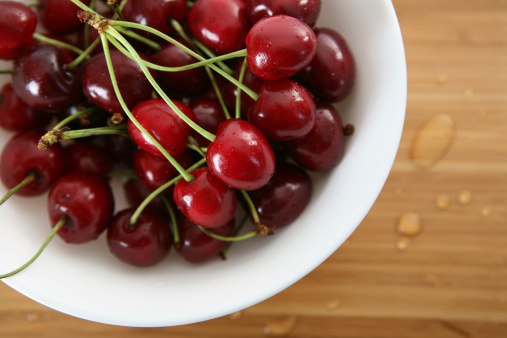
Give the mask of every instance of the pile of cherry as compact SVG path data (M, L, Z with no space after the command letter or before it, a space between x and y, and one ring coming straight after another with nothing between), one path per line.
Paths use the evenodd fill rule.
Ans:
M2 203L11 195L34 196L48 193L47 205L52 231L48 239L56 234L69 243L86 243L106 232L110 251L121 260L134 265L147 266L161 261L173 247L188 261L198 263L221 254L231 242L274 231L293 222L301 213L311 197L312 183L306 170L327 171L338 165L342 157L346 129L332 104L346 98L352 90L355 73L353 58L343 38L331 29L314 27L321 8L321 0L150 0L106 1L109 7L89 0L40 0L29 5L13 1L0 1L0 59L12 61L13 67L0 76L11 79L0 91L0 127L15 133L4 146L0 161L1 180L9 191ZM130 208L116 211L110 182L121 179ZM254 223L251 230L240 229L243 223L236 219L240 206ZM98 16L93 10L99 7L110 8Z

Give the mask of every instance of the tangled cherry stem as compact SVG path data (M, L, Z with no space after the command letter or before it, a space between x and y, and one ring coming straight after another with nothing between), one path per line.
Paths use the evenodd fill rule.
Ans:
M22 188L31 183L37 179L37 175L35 172L31 172L18 184L14 187L10 189L7 193L0 201L0 205L1 205L8 199L18 191Z
M123 34L132 38L144 44L157 51L159 51L161 48L160 44L149 39L135 32L121 27L117 27L116 29Z
M91 53L100 42L100 40L96 39L93 43L88 46L85 51L82 52L79 56L66 66L66 69L71 70L73 69L80 64L85 60L89 58Z
M35 40L41 42L45 44L57 46L72 51L77 54L80 55L84 53L84 51L77 47L73 45L54 39L50 38L38 33L34 33L32 37Z
M90 107L81 110L74 114L64 119L52 128L54 129L58 129L62 128L74 120L75 120L84 116L88 116L90 114L101 111L98 108L94 107Z
M241 118L241 87L238 86L237 88L235 113L235 117L237 118ZM243 61L241 69L238 80L241 83L243 83L247 67L247 61L246 56Z
M32 258L20 267L8 273L1 275L0 274L0 279L2 279L16 274L23 270L33 263L40 255L52 239L55 236L59 229L65 225L67 221L67 217L63 216L57 223L50 233L46 238L44 242L40 248Z
M173 243L176 249L180 248L180 239L176 215L173 208L169 202L166 196L162 195L160 195L163 202L169 214L172 226L173 234Z

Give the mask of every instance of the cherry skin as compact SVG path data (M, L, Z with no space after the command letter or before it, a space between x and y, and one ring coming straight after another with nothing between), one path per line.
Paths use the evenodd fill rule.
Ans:
M297 79L313 94L320 99L327 102L336 102L341 101L348 97L352 91L355 81L355 65L353 56L344 38L338 33L330 29L321 28L323 29L316 29L315 32L317 39L317 51L315 57L309 65L297 75Z
M39 19L42 25L51 33L55 35L62 35L72 33L80 28L82 24L76 14L79 9L79 7L67 0L41 0L42 5L39 9ZM88 6L90 4L90 0L81 0L82 3Z
M114 200L111 188L105 178L91 173L83 172L72 172L60 178L53 186L48 195L48 213L53 228L63 216L67 219L65 225L58 231L58 235L66 242L76 244L85 243L96 239L108 226L112 217L114 209Z
M200 168L190 173L196 177L191 183L181 179L174 188L173 197L175 203L178 208L189 220L206 228L216 228L224 225L234 218L234 214L236 207L236 195L235 190L228 187L215 177L211 173L208 168Z
M50 45L37 44L16 60L12 75L12 86L15 93L19 97L28 105L36 109L51 112L59 111L68 107L77 101L82 97L82 93L79 78L79 71L76 69L70 71L65 68L66 64L70 63L72 59L69 54L61 48Z
M87 98L94 104L100 108L111 113L123 112L123 108L118 100L113 87L103 51L94 56L84 64L82 75L82 88ZM129 110L141 102L147 100L151 97L152 87L148 80L137 63L126 56L118 50L111 50L110 52L114 71L120 92ZM143 59L148 60L146 56L139 54ZM152 71L152 76L156 73Z
M312 128L314 124L316 107L314 100L304 87L293 81L288 79L281 79L283 80L268 81L260 89L258 99L248 112L248 120L256 126L268 139L280 141L292 140L300 138L307 134Z
M245 190L253 190L258 189L263 186L269 181L273 174L275 169L275 161L274 154L266 138L253 124L241 119L228 119L219 126L215 139L209 146L206 155L208 165L211 172L224 183L233 188Z
M197 227L195 223L193 223L184 216L182 214L178 219L178 228L180 239L180 245L175 249L186 261L197 264L201 263L219 255L228 245L228 242L215 239L206 234ZM234 235L235 226L233 219L223 226L209 230L218 235L225 237L230 237Z
M176 156L182 153L186 149L187 141L190 130L189 125L179 117L169 105L162 99L153 99L142 102L132 110L132 114L137 120L161 145L171 156ZM141 148L158 156L164 156L149 139L147 139L144 135L129 118L128 125L128 132L136 144ZM173 103L187 116L195 122L195 116L191 109L185 104L179 101L173 100Z
M202 97L202 98L193 99L189 102L189 106L195 114L196 122L200 127L213 134L217 133L219 124L225 121L225 116L223 110L218 101ZM207 147L211 142L193 129L189 133L197 142L202 147Z
M123 191L127 200L129 206L133 208L137 208L150 194L152 191L145 186L140 180L136 179L128 179L123 185ZM159 214L165 216L169 217L167 209L163 202L161 197L157 196L145 207L145 211L149 213L154 213Z
M343 125L339 115L332 105L318 102L317 107L315 124L311 131L301 139L287 142L288 150L292 158L301 165L309 170L318 171L323 171L328 170L336 166L341 160L344 150L344 140Z
M115 215L107 232L107 241L110 251L118 258L122 261L135 266L151 266L159 262L167 256L172 244L172 237L167 223L160 215L153 213L143 212L139 217L137 222L134 227L129 226L130 219L135 211L135 209L125 209Z
M320 0L247 0L246 4L248 20L253 24L265 17L277 15L287 15L298 19L306 23L308 26L313 27L316 22L320 12L321 2Z
M30 174L35 174L36 179L32 182L19 190L15 195L24 196L36 196L44 193L66 172L67 164L66 154L63 148L58 144L53 144L48 150L41 150L37 148L38 142L45 132L37 130L26 130L17 133L8 140L3 149L0 159L0 175L3 183L9 189L13 188L26 178Z
M278 228L288 225L298 218L308 203L312 193L312 183L310 177L304 170L299 167L289 163L277 163L277 167L274 175L267 185L257 190L250 192L249 196L254 204L262 224Z
M217 55L221 55L233 52L244 48L245 42L249 27L246 17L245 4L243 0L199 0L193 5L189 11L187 19L188 28L192 35L214 53Z
M35 31L37 23L37 16L31 9L24 4L16 1L0 1L0 59L7 60L13 59L19 57L25 48L31 44L32 40L32 36Z
M48 125L52 118L52 115L43 113L32 108L25 104L14 92L10 83L5 84L0 92L0 127L6 130L13 131L18 131L28 129L37 128L44 129Z
M307 25L301 21L290 16L278 15L265 18L257 22L250 30L246 38L248 67L255 75L264 79L273 80L287 78L297 73L303 69L311 62L315 55L317 47L316 38L312 29Z
M70 171L81 171L90 172L104 177L112 170L112 161L105 150L91 143L77 142L66 148L69 159L69 163Z

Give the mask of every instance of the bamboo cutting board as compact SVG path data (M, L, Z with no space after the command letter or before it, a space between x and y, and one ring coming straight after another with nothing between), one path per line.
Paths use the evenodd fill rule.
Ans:
M148 329L116 327L89 322L62 314L34 302L0 283L0 337L78 337L82 336L161 337L264 337L268 332L272 336L309 337L507 337L507 0L394 0L405 42L408 68L408 102L405 128L394 167L379 198L366 218L347 242L322 265L302 280L273 298L233 315L202 323L181 327ZM422 145L428 142L427 135L435 135L437 155L435 163L420 162ZM401 218L402 230L413 237L400 235L397 228Z

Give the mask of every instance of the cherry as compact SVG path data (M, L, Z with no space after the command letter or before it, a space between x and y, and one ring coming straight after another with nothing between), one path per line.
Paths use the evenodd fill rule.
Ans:
M291 80L287 79L268 81L260 89L258 99L248 112L248 120L256 126L268 139L281 141L301 138L311 130L315 121L315 113L316 107L312 97L302 86Z
M221 55L233 52L244 48L245 42L249 27L246 17L246 13L244 0L198 0L191 8L188 13L187 22L188 28L192 35L214 53L217 55Z
M68 0L39 0L42 4L39 10L39 19L42 25L51 33L55 35L64 35L78 30L82 25L77 16L76 13L79 9L79 7ZM80 0L83 4L88 5L90 4L90 0Z
M203 67L199 67L184 71L172 72L157 72L157 81L163 90L172 98L178 98L196 96L203 94L210 86L210 82L207 73ZM174 44L168 44L152 57L153 62L159 65L169 67L174 67L185 66L199 61ZM188 45L182 41L177 39L177 41L188 47Z
M174 201L179 210L190 220L195 223L207 228L216 228L224 225L234 218L234 214L236 207L236 195L235 190L228 187L215 177L211 173L208 168L200 168L190 173L196 177L191 183L181 179L174 188L173 197Z
M178 219L178 229L181 243L175 250L187 261L194 263L201 263L212 258L217 256L220 253L228 246L228 242L215 239L209 236L199 229L196 224L187 219L186 217L182 215ZM218 235L225 237L230 237L234 235L235 226L234 219L220 227L209 230Z
M227 185L233 188L245 190L255 190L265 185L269 181L273 174L275 169L275 160L273 152L267 140L264 136L253 124L241 119L228 119L219 126L215 139L209 146L206 155L208 165L211 172L223 182Z
M30 45L32 41L32 36L35 31L37 23L37 16L31 9L24 4L16 1L0 1L0 59L8 60L19 57L26 47Z
M52 118L52 115L43 113L32 108L25 104L14 92L10 83L6 83L0 91L0 127L10 131L18 131L27 129L38 128L43 129L48 125Z
M189 102L189 106L195 114L196 123L210 133L215 134L217 130L219 125L225 120L225 116L222 108L216 100L202 97L194 99ZM190 134L197 142L201 147L206 147L209 145L210 141L205 138L194 130L190 130Z
M343 155L344 149L344 137L342 121L338 113L331 104L317 103L316 120L314 126L310 132L301 139L287 142L288 150L292 158L301 165L310 170L317 171L323 171L328 170L337 165L340 161Z
M81 171L90 172L102 176L106 176L110 171L112 167L112 160L103 149L91 143L77 142L66 148L69 159L69 165L70 171Z
M58 144L53 144L48 150L41 150L37 148L38 142L45 132L31 129L19 132L12 136L4 146L0 159L0 175L3 183L9 189L15 187L29 175L35 175L34 181L20 189L16 194L22 196L34 196L39 195L45 192L65 173L67 165L66 155L64 149Z
M65 217L66 221L65 226L58 231L58 234L65 242L74 244L85 243L95 239L104 231L109 224L114 210L114 201L112 191L107 181L102 177L91 173L83 172L72 172L60 178L52 187L48 195L48 212L51 223L54 226L61 218Z
M287 78L297 73L306 67L312 60L316 52L317 46L315 34L310 27L301 21L290 16L279 15L265 18L257 22L250 30L246 38L248 67L255 75L262 78L272 80Z
M151 99L138 104L132 111L133 115L137 120L162 146L172 157L181 154L186 148L190 128L163 99ZM138 129L134 123L129 118L128 125L128 131L133 140L141 148L158 156L163 156L153 143ZM173 100L173 103L187 116L191 119L195 120L194 112L185 104L179 101Z
M249 195L256 208L261 223L268 226L272 226L278 228L292 223L302 212L308 203L310 199L312 191L312 183L309 175L302 169L292 164L283 162L278 164L275 173L267 185L257 190L250 192Z
M129 207L136 208L153 192L145 186L140 180L134 179L129 179L123 184L123 188ZM166 216L168 215L167 209L164 204L161 197L157 196L147 205L144 211L150 213L154 213Z
M311 63L297 75L298 79L310 92L323 101L332 102L336 102L341 101L350 95L354 85L355 79L355 65L353 56L344 38L338 33L330 29L321 28L315 30L317 41L317 51L315 56Z
M72 59L69 54L61 48L50 45L41 44L37 44L16 60L12 75L12 86L15 93L19 97L27 104L35 109L52 112L58 111L68 107L80 99L82 95L79 79L79 72L75 69L70 71L65 68L66 64L70 63Z
M157 214L145 212L141 213L136 224L132 227L129 222L136 209L125 209L115 215L107 232L107 242L111 252L118 258L127 263L137 266L151 266L161 261L168 253L172 244L172 237L167 224L163 218Z
M308 26L313 27L316 22L320 12L321 2L320 0L247 0L246 5L248 19L253 24L265 17L277 15L286 15L294 17L306 23Z
M115 165L124 166L131 166L132 156L133 158L133 153L137 146L130 137L126 137L121 135L106 135L104 138L105 148L108 153L112 158Z
M116 96L108 70L104 53L102 52L97 54L85 63L82 72L82 85L84 93L89 100L98 107L111 113L123 112L121 105ZM114 70L120 92L129 110L141 102L150 98L153 88L137 63L126 56L118 50L111 50L110 52ZM143 59L148 60L146 56L140 55ZM153 71L152 75L156 74Z

